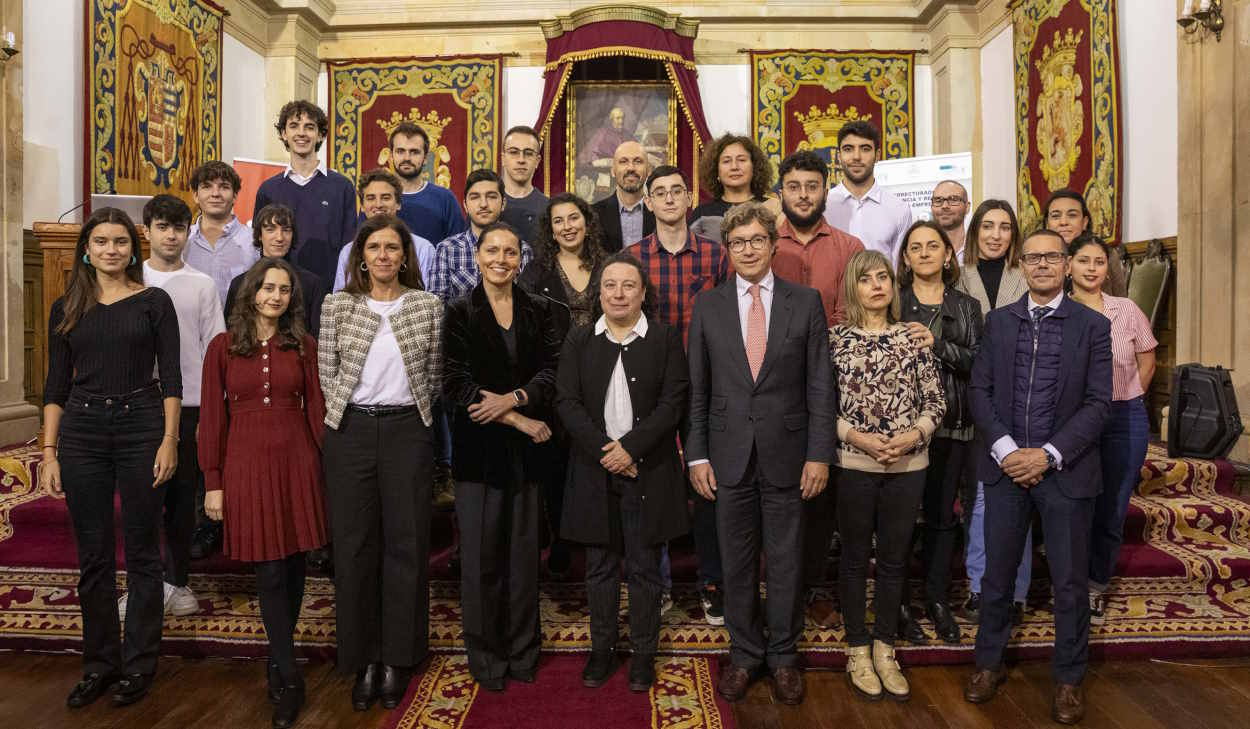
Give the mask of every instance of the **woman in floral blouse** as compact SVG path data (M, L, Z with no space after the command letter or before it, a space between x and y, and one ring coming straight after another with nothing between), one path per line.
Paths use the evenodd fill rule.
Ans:
M893 270L881 252L862 251L851 258L843 280L848 322L830 329L831 357L839 393L837 430L840 443L837 488L837 517L843 546L839 574L839 588L848 645L847 679L861 695L874 700L885 694L900 701L909 698L909 687L896 662L893 645L914 522L923 494L929 440L945 415L945 402L929 342L914 342L904 324L899 323L899 306ZM874 527L876 532L875 622L871 637L865 625L866 581Z

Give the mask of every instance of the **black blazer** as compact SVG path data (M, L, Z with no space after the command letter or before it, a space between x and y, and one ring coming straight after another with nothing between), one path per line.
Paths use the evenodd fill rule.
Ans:
M481 283L468 295L449 303L445 319L443 398L452 413L453 473L456 480L480 482L497 487L517 486L520 479L536 481L543 472L535 443L518 429L498 423L478 424L470 419L467 408L481 399L480 389L501 394L520 388L528 395L528 404L516 410L521 414L551 424L554 385L560 346L547 306L513 285L513 327L516 339L517 361L511 361L502 335Z
M517 284L527 292L535 297L546 301L559 339L563 341L571 328L571 311L569 307L568 298L559 274L554 268L547 268L543 261L535 259L529 264L517 279ZM602 270L602 262L592 270L588 285L593 298L597 301L599 283Z
M308 333L317 339L323 300L327 294L326 286L321 277L309 270L295 265L288 257L287 261L295 268L304 303L305 325ZM245 272L233 278L229 285L224 310L225 320L228 324L232 308L236 300L236 296L246 273Z
M647 335L623 346L612 343L605 335L594 335L594 325L575 327L566 338L558 369L556 406L570 439L569 465L561 521L561 536L572 541L589 544L608 544L609 538L608 487L611 475L600 465L601 447L611 441L606 434L604 407L609 383L619 355L629 380L630 399L634 417L632 429L619 440L638 468L637 486L642 496L640 527L643 544L659 544L688 532L685 476L676 445L677 428L688 402L688 367L679 331L649 317Z
M620 221L619 200L614 192L592 206L598 217L603 235L603 249L610 254L623 250L623 241ZM643 219L643 237L647 236L653 233L656 227L655 218L650 209L642 201Z
M1062 455L1062 468L1053 474L1062 492L1070 498L1091 498L1101 491L1102 476L1098 444L1110 414L1112 394L1112 363L1110 323L1107 317L1065 296L1051 317L1063 319L1062 338L1063 366L1060 370L1059 395L1055 404L1054 425L1048 440ZM1004 475L987 448L1011 431L1015 393L1016 349L1019 326L1031 326L1026 294L1014 303L988 313L981 347L974 362L969 392L973 415L982 441L987 447L978 455L977 478L987 485L996 484Z
M752 380L741 331L735 274L719 286L695 297L689 333L688 350L690 369L690 431L685 446L686 462L709 458L718 484L731 486L742 481L753 447L757 453L758 468L770 483L780 487L798 487L804 461L832 464L836 446L834 419L836 392L833 382L828 327L818 291L783 281L774 275L774 288L765 355L757 380Z

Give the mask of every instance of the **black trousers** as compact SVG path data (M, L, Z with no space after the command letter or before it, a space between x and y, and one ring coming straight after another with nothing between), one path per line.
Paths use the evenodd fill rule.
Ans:
M187 586L190 566L190 551L197 520L197 494L203 491L202 475L198 463L196 432L199 420L199 407L182 407L180 417L177 471L165 487L163 522L165 538L164 567L164 582L180 587ZM202 509L202 496L198 496L199 506Z
M1088 657L1089 618L1088 591L1088 560L1095 498L1070 498L1063 493L1052 471L1038 484L1028 489L1018 486L1005 476L995 484L985 484L985 534L987 561L986 572L982 580L982 604L974 658L978 669L999 668L1011 631L1011 611L1016 573L1023 551L1026 537L1032 528L1032 512L1035 507L1041 516L1054 595L1056 633L1051 674L1057 683L1080 684L1085 674Z
M836 491L830 482L829 487L813 498L803 503L806 514L806 525L803 549L803 578L805 587L809 589L820 587L826 582L829 551L832 536L837 527L836 520Z
M757 454L753 452L741 482L734 485L722 484L716 493L717 526L724 569L725 620L731 639L730 658L734 665L753 671L765 663L770 668L795 665L797 661L797 643L803 629L802 572L802 550L805 514L798 483L781 486L768 482L758 468ZM767 564L767 602L762 610L760 602L760 563L761 549Z
M534 483L519 483L500 488L477 482L457 481L455 508L460 530L462 623L470 673L478 681L503 678L509 673L530 673L537 667L541 644L538 579L539 575L539 486Z
M837 514L842 543L838 580L839 593L848 646L855 647L870 645L870 636L866 626L866 590L868 565L875 525L876 539L876 559L873 639L893 646L897 629L898 610L902 599L906 568L916 516L924 489L925 471L888 474L838 468L837 473Z
M959 499L964 478L969 443L948 438L933 438L929 447L929 465L926 471L922 503L925 522L923 533L923 551L925 558L925 600L932 602L947 602L955 548L958 538L960 526L954 511L954 503Z
M156 386L127 396L98 397L72 392L60 424L58 457L66 499L76 538L80 573L78 589L83 618L83 673L123 672L150 675L156 671L163 616L163 595L160 538L161 512L167 486L153 487L153 463L162 440L164 424L162 394ZM114 493L120 491L129 596L124 641L120 634L115 578Z
M723 576L723 567L717 528L717 511L715 503L705 499L691 490L691 531L696 553L696 573L701 587L711 585L722 588Z
M297 552L282 559L254 563L261 615L270 646L270 662L276 665L285 685L295 685L300 678L295 658L294 633L301 609L305 590L306 556L305 552Z
M375 662L404 668L417 665L427 656L429 641L429 555L434 442L431 431L415 408L399 414L374 416L347 409L337 430L326 429L323 451L334 550L338 665L343 672L356 672Z
M617 643L620 601L621 568L623 563L628 582L628 607L631 649L636 657L652 656L657 652L660 622L660 604L663 587L660 572L661 544L643 544L641 537L641 497L637 483L613 477L609 490L609 540L605 545L586 545L586 584L590 616L590 628L593 652L613 651Z

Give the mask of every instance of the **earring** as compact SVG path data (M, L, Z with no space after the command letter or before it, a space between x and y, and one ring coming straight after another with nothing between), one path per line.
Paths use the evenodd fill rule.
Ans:
M400 270L402 272L406 272L407 268L407 267L406 263L401 263Z
M363 260L360 265L360 270L363 272L367 272L367 265Z
M947 259L944 264L943 267L948 270L951 268L951 260Z
M90 266L90 264L89 257L87 253L83 253L82 259L83 263L89 266Z
M135 255L132 254L129 265L134 265L137 263L137 259Z

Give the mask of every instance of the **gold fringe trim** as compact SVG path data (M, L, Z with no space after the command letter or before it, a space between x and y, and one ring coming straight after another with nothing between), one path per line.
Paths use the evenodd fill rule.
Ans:
M682 109L692 133L692 137L696 146L695 153L695 157L696 169L698 162L698 150L703 148L704 144L700 136L686 102L680 84L676 78L671 63L665 63L665 69L671 85L675 92L678 102Z
M631 46L606 46L591 50L567 53L563 55L556 60L545 65L545 71L549 71L566 62L576 62L604 57L627 56L674 63L679 63L691 70L696 70L695 63L671 52L642 49Z
M553 100L551 108L548 111L548 116L543 122L539 130L541 136L540 143L546 144L549 134L555 111L563 97L571 75L571 63L564 71Z

